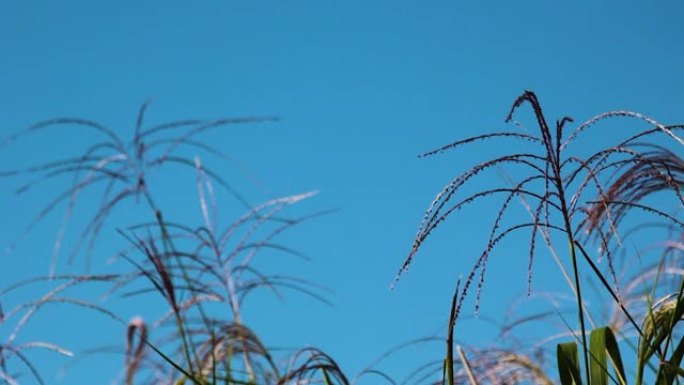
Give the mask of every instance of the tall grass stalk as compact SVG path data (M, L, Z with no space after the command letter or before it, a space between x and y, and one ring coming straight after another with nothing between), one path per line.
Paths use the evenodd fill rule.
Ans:
M575 296L583 363L585 381L590 384L603 377L590 369L595 366L598 350L593 352L588 342L581 268L578 261L580 252L591 268L592 278L598 279L641 338L641 349L652 349L663 361L665 352L658 341L649 340L621 298L619 281L615 268L615 247L622 248L621 224L630 211L642 211L674 225L681 235L684 223L669 213L662 201L653 202L646 199L653 195L668 192L675 197L675 207L684 205L681 189L684 184L684 162L668 145L678 148L684 143L679 135L683 125L666 126L640 113L620 110L600 114L579 125L566 136L564 130L574 120L568 116L558 119L552 131L535 93L527 91L516 99L505 121L511 123L518 109L524 105L531 106L538 134L533 135L526 132L506 131L484 134L454 142L425 153L421 157L431 156L483 141L506 140L530 143L538 149L533 152L515 152L491 158L456 176L438 193L426 211L410 250L395 279L395 283L407 269L425 241L442 222L462 209L489 196L504 195L503 201L496 213L484 250L476 260L462 287L454 293L447 342L453 344L453 326L472 285L476 285L475 309L477 313L489 258L494 248L510 235L524 229L531 229L528 269L528 296L531 281L536 237L541 233L550 249L555 252L548 234L554 232L564 235L568 248L568 258L573 279L569 284ZM626 118L647 123L649 128L616 140L616 144L601 148L586 157L569 151L584 133L602 121L610 118ZM507 171L508 186L485 189L460 197L463 186L473 184L476 177L506 166L521 168L528 173L514 180ZM504 217L517 195L532 216L532 220L504 226ZM598 260L606 258L609 278L599 270L583 246L591 242L599 242ZM672 341L676 317L667 319L673 321L668 325L666 341ZM453 346L447 346L447 362L453 364ZM453 373L448 367L444 372L448 383L453 383ZM578 374L564 378L578 380ZM562 350L562 354L573 354L568 350ZM638 365L649 366L647 360ZM527 148L522 145L509 148Z
M495 132L453 142L422 155L429 156L481 142L510 141L534 148L490 158L457 175L438 193L426 211L407 256L394 282L404 273L434 230L458 211L485 198L502 197L483 248L465 278L458 280L452 298L447 327L446 358L418 366L402 383L430 383L441 372L441 384L553 384L558 377L561 384L651 383L673 385L683 377L684 341L681 323L684 312L684 275L680 258L684 248L684 222L680 219L684 198L684 162L680 156L683 125L666 126L640 113L618 110L597 115L565 134L573 120L565 116L550 127L535 93L527 91L517 98L505 120L510 123L523 106L531 106L537 135L520 130ZM20 335L45 306L57 304L79 307L109 317L124 329L122 382L126 384L218 384L277 385L302 384L351 385L370 375L388 384L398 383L391 376L371 366L350 379L334 358L319 349L308 347L289 351L283 364L278 361L282 357L259 338L242 312L255 290L266 290L281 298L285 291L295 291L327 304L326 289L303 278L261 271L257 264L266 250L297 259L308 259L304 254L280 242L279 235L328 212L292 217L288 208L316 195L315 191L285 196L254 204L199 156L188 151L229 161L228 155L196 138L205 131L242 124L256 124L277 121L273 116L207 120L191 119L147 125L147 102L139 110L129 140L99 122L77 118L57 118L40 122L0 141L0 150L40 131L73 127L94 133L99 139L79 154L34 165L0 171L0 177L30 176L15 192L25 195L48 181L66 178L67 182L31 219L19 239L61 206L65 216L56 235L48 274L0 288L0 324L8 327L9 336L0 342L0 383L17 384L25 371L39 384L46 383L26 352L39 347L68 357L74 353L66 347L42 340L20 342ZM542 237L573 293L578 328L568 324L558 308L521 317L501 326L502 337L511 335L516 327L557 316L568 328L524 350L522 346L477 348L455 338L463 303L475 286L475 314L479 308L489 257L500 243L521 230L530 230L527 278L528 297L531 291L538 235ZM117 230L128 243L114 254L127 263L127 271L116 274L63 274L59 258L77 202L99 189L102 194L68 251L68 262L83 254L88 267L100 235L108 232L107 220L129 202L144 208L146 220ZM175 221L160 201L150 176L164 167L192 171L201 218L196 225ZM105 297L120 295L125 301L156 292L166 306L164 313L151 321L137 317L128 322L101 303L69 294L83 285L106 285ZM583 136L605 120L621 118L649 126L631 134L610 136L615 142L587 155L572 151ZM667 235L658 260L642 264L641 250L627 257L627 246L638 233L659 230ZM615 305L603 327L587 305L587 284L598 279L597 289ZM465 186L496 170L505 175L504 184L461 196ZM239 204L244 213L225 222L217 213L222 192ZM8 306L8 295L42 285L51 286L35 300ZM507 216L517 197L531 219L509 224ZM545 342L570 337L570 341L556 345L556 367L547 364ZM658 220L626 229L631 212L642 212ZM623 360L616 335L631 347L636 360ZM555 233L568 245L567 259L557 253ZM626 374L622 362L637 361L633 382ZM504 167L522 169L525 174L507 172ZM598 245L596 256L588 251L590 245ZM410 342L380 357L380 361ZM675 210L666 204L673 199Z
M224 383L257 385L324 382L328 384L348 384L349 380L332 358L318 349L306 348L294 351L287 368L280 367L268 348L246 324L241 310L245 300L257 289L265 289L282 298L283 290L295 291L325 302L325 288L302 278L260 272L254 263L266 250L305 260L302 253L278 241L279 235L326 212L297 217L286 215L286 208L314 196L314 191L271 199L261 204L253 204L215 170L206 166L198 155L188 156L188 151L230 160L221 150L196 139L199 134L210 130L242 124L277 122L275 117L230 118L211 120L190 119L147 126L146 121L148 102L139 109L130 140L125 140L115 131L98 122L77 118L60 118L47 120L20 131L0 142L0 150L27 136L46 130L71 127L95 133L100 138L81 154L26 167L0 171L2 178L29 174L32 179L17 189L17 194L26 194L48 180L64 178L71 182L43 207L30 222L20 238L60 206L65 207L65 219L57 232L49 275L0 289L0 304L7 293L35 283L64 281L34 303L23 304L0 313L2 323L18 320L7 341L0 345L0 379L11 384L17 382L7 363L18 359L40 384L45 382L22 351L39 346L63 354L71 354L66 348L39 341L19 346L14 342L26 323L47 303L68 303L100 312L114 319L125 328L124 383L183 384L187 382L204 385ZM104 191L101 204L95 207L69 253L69 262L83 252L89 265L93 248L105 226L107 219L128 201L146 207L149 220L117 231L129 242L116 254L133 268L130 272L98 276L58 274L58 256L77 201L94 192L98 186ZM152 173L168 167L194 172L202 223L198 225L181 223L166 219L150 181ZM128 323L102 305L58 296L71 287L96 281L108 284L107 297L120 293L126 299L135 299L140 295L156 291L167 304L168 311L153 323L136 317ZM245 213L222 228L217 212L219 195L216 185L244 209ZM140 288L142 278L148 284Z

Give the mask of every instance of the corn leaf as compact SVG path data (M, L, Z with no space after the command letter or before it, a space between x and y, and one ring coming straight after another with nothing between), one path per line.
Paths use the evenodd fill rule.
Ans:
M562 385L581 385L582 381L580 375L580 371L579 358L577 344L573 341L568 343L562 343L557 345L557 354L558 368L561 384Z
M608 385L610 376L608 365L608 358L610 358L610 363L617 375L617 379L612 377L613 382L623 385L626 384L624 369L618 345L615 337L611 329L607 327L603 327L592 330L590 337L590 352L591 356L590 367L591 385Z

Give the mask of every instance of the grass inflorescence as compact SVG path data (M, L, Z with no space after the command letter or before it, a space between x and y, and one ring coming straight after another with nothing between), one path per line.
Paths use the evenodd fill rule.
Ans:
M615 303L617 310L611 325L615 328L626 323L636 331L641 349L655 354L662 363L667 361L667 349L644 332L660 312L652 307L660 301L650 293L635 300L636 287L627 283L627 290L622 291L616 267L619 262L615 254L622 248L622 232L628 233L628 213L642 212L664 223L675 236L668 241L668 255L637 274L664 275L673 260L679 261L684 223L677 217L684 203L681 190L684 185L683 160L678 154L684 142L681 137L682 125L664 125L642 114L628 111L613 111L594 116L571 131L572 117L563 117L551 125L545 116L537 96L533 92L527 91L516 99L505 121L510 122L523 105L531 107L537 134L503 131L463 139L425 153L420 157L431 156L481 142L496 141L523 141L537 148L525 151L529 146L517 146L513 143L508 147L522 150L497 156L475 165L452 179L436 196L426 211L410 250L395 279L395 283L407 269L426 240L439 226L466 206L477 204L486 197L501 196L485 246L462 284L455 291L449 325L446 379L450 384L459 383L450 366L455 364L452 333L463 303L473 284L476 288L475 309L477 313L490 257L497 245L512 234L524 230L530 231L528 267L528 294L532 279L537 237L541 236L559 265L575 297L578 328L577 338L583 358L576 368L583 367L585 382L597 382L601 375L595 373L596 352L590 348L588 319L590 315L583 298L583 264L590 266L585 276L595 279ZM575 150L592 129L597 129L602 121L616 118L627 118L647 124L649 128L629 134L610 132L615 144L602 147L587 155ZM476 179L508 167L515 168L517 172L506 172L502 186L461 194L465 187L474 184ZM531 215L531 220L510 224L503 220L518 198ZM668 315L667 341L674 339L679 315ZM668 298L677 298L678 282L683 282L681 274L675 273L674 286L670 280ZM564 238L568 252L563 262L553 240L559 238ZM641 353L638 364L640 369L648 366L649 355ZM485 376L470 378L470 382L498 383ZM602 271L595 262L606 258L607 272ZM592 244L598 244L598 255L590 255L587 251ZM681 358L679 351L672 353L678 367ZM641 369L636 377L639 384L643 378ZM640 302L640 308L632 310L633 302ZM649 286L655 281L649 280L638 284ZM520 380L539 383L543 380Z
M254 203L204 160L204 156L230 161L227 153L197 138L205 131L238 125L278 121L270 116L208 120L192 119L147 125L148 102L141 106L128 139L99 122L78 118L58 118L39 122L0 141L0 151L23 138L47 130L74 127L93 133L98 139L79 154L29 166L0 171L0 177L29 176L15 191L21 196L52 180L66 181L28 223L20 238L60 207L64 209L64 219L57 231L49 273L0 288L0 326L9 333L0 342L0 383L48 383L31 359L30 350L43 349L65 356L75 355L67 346L43 340L24 341L23 334L36 315L50 305L79 307L106 317L121 326L120 345L112 349L123 358L118 384L228 384L261 385L312 384L356 384L368 379L387 384L608 384L642 383L675 384L683 378L684 339L680 323L684 314L684 273L681 256L684 249L683 195L684 165L681 155L683 125L664 125L644 114L620 110L599 114L580 124L565 116L550 125L535 94L528 91L517 98L505 120L516 125L513 130L487 133L453 142L422 154L421 158L491 142L512 144L496 148L516 150L485 159L453 177L436 195L423 216L410 249L393 284L399 280L435 230L468 206L494 207L491 226L484 232L485 244L453 291L445 339L422 338L393 348L355 377L349 376L333 356L309 346L283 352L273 348L253 330L244 309L256 291L267 291L280 298L293 291L327 304L329 289L305 278L261 269L267 251L289 258L292 263L309 257L282 241L283 234L327 212L291 216L291 207L316 196L316 190ZM476 347L459 338L458 325L464 303L474 289L475 314L479 308L490 259L499 246L518 233L527 233L526 295L545 299L551 308L505 317L496 346ZM83 253L88 269L101 233L117 234L122 243L109 261L124 262L125 270L102 274L80 273L74 263L67 267L77 272L61 273L60 254L79 201L96 194L98 203L90 212L68 251L70 263ZM155 188L153 174L164 168L190 170L200 216L196 223L175 219L159 194L175 193ZM407 377L400 381L374 366L389 356L420 343L447 342L445 359L420 359ZM117 295L126 303L134 303L144 296L156 296L164 310L156 318L124 317L101 301L81 297L80 288L102 287L101 299ZM532 292L535 258L544 251L553 258L571 293L567 296ZM557 334L535 341L515 336L516 330L540 322L563 326ZM607 122L620 119L638 128L602 135L611 143L591 146L591 133ZM144 220L114 229L107 228L107 219L127 209L127 202L136 205ZM242 213L225 220L218 209L224 196L238 203ZM529 131L514 119L524 106L530 107L534 129ZM12 294L35 291L46 290L34 300L12 303ZM611 305L596 311L586 299L591 292ZM573 302L574 321L558 308L560 302ZM500 181L498 185L476 188L483 179ZM513 213L522 207L525 220ZM187 149L202 154L188 157Z

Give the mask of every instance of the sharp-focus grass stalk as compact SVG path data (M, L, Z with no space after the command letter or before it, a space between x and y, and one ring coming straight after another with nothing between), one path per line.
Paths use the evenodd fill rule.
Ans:
M598 115L581 124L568 135L564 135L564 128L574 120L566 116L557 121L554 131L550 128L535 93L525 91L513 104L506 121L511 122L516 111L524 104L531 106L539 134L535 136L525 132L506 131L485 134L457 141L421 155L429 156L478 142L497 140L515 140L523 145L509 147L524 150L495 157L478 164L454 178L439 192L426 211L409 253L395 279L395 283L410 265L424 241L449 216L483 198L499 195L504 197L495 217L484 251L476 260L461 289L455 291L448 340L453 340L453 323L472 284L476 281L475 311L477 312L488 260L492 251L502 240L518 230L531 229L528 277L528 289L531 281L536 235L540 232L551 248L549 233L558 232L566 237L573 280L570 285L575 294L583 365L570 358L573 353L569 347L559 346L558 354L568 358L560 361L565 365L576 365L577 371L561 371L561 377L568 381L581 382L579 373L584 372L585 383L601 383L605 379L596 367L598 358L605 356L605 346L612 345L612 332L597 328L592 332L607 336L603 345L595 341L596 352L592 353L587 336L581 272L578 260L581 254L589 263L593 277L598 279L638 333L643 336L642 329L622 301L616 272L613 245L623 247L619 227L630 211L641 211L664 220L677 227L680 235L684 229L684 222L667 212L668 208L658 203L659 208L644 200L655 193L672 192L678 205L684 205L681 189L684 184L684 161L663 143L668 141L678 148L684 143L678 134L684 126L680 125L666 126L644 115L628 111L612 111ZM651 127L616 140L614 145L601 148L587 157L568 152L585 132L605 119L620 117L644 122ZM481 175L506 166L527 170L527 175L514 179L506 172L509 187L491 188L460 197L460 189ZM520 196L532 217L532 221L505 226L504 218L515 196ZM583 248L589 242L599 242L599 259L606 257L611 284ZM647 347L652 345L655 353L662 357L660 344L644 341ZM447 346L447 362L453 365L453 346ZM445 367L447 382L453 382L453 371ZM525 151L525 142L538 147L537 151ZM672 341L672 321L668 336L664 341ZM620 381L624 381L624 374L619 374ZM611 359L615 358L609 349Z

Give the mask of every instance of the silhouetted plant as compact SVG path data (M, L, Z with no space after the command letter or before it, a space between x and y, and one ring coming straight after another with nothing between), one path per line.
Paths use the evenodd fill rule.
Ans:
M640 326L622 299L615 267L615 247L620 245L620 230L629 212L642 211L664 220L676 229L674 241L681 239L684 223L668 212L665 201L647 202L646 198L653 194L671 192L680 210L684 202L680 189L684 183L683 160L662 143L662 137L670 139L679 150L684 143L677 133L684 125L666 126L644 115L628 111L612 111L593 117L566 135L564 131L573 120L567 116L558 120L553 128L548 124L536 95L528 90L515 101L506 121L512 123L514 114L522 105L527 104L533 109L538 135L520 131L495 132L457 141L422 155L429 156L481 141L500 140L514 140L531 143L537 149L525 153L526 146L509 146L522 151L492 158L474 166L451 180L437 195L425 213L410 251L396 279L407 269L426 239L445 219L464 207L490 196L503 195L503 201L496 212L485 247L461 287L456 289L450 320L445 379L449 384L458 383L452 369L454 357L452 332L463 303L474 281L476 288L475 311L477 312L489 257L496 245L513 233L527 228L530 232L528 271L528 293L532 278L537 236L542 236L555 256L551 233L561 233L569 247L569 255L565 263L570 265L572 280L560 259L559 264L576 298L580 341L584 365L575 360L573 370L583 366L587 382L604 383L607 369L596 371L597 355L605 356L605 343L612 334L611 329L597 329L591 334L601 333L603 345L595 351L589 348L586 308L583 299L579 264L583 258L589 264L591 273L612 297L623 315L640 335L639 372L636 377L637 384L642 382L642 371L654 353L660 362L671 362L677 368L681 359L678 349L672 355L672 361L667 361L666 348L659 348L660 341L648 333L653 324L666 325L660 337L670 342L675 334L681 300L681 277L677 278L678 285L668 287L672 296L668 304L667 322L656 322L661 311L653 308L653 297L648 296L644 325ZM604 119L626 117L646 122L651 127L616 140L614 145L602 148L587 157L570 151L582 135ZM478 176L506 166L521 167L526 173L516 173L502 186L479 191L461 197L457 194ZM521 199L531 213L532 220L504 226L504 218L516 197ZM590 242L600 244L597 259L606 257L609 279L600 270L584 248ZM563 352L559 351L559 360L569 354L569 345L563 345ZM581 382L578 369L570 380ZM566 384L570 377L561 371L561 381ZM663 265L658 261L659 270L657 274L661 274ZM671 374L666 383L673 383Z
M503 196L483 249L466 278L459 281L452 300L446 340L446 359L426 362L400 382L371 366L350 379L331 356L313 347L291 351L284 365L251 328L241 312L246 300L256 289L266 289L280 297L285 289L302 293L325 303L325 288L302 278L262 272L254 262L264 250L273 250L295 258L306 258L296 250L277 241L280 234L321 213L298 217L287 217L286 208L316 194L308 192L252 204L225 179L202 163L200 156L189 157L177 152L181 146L227 160L226 154L194 138L199 133L225 125L274 121L273 117L178 121L144 127L146 104L140 109L131 140L122 140L115 131L93 121L75 118L60 118L38 123L0 142L0 149L28 134L69 125L93 131L103 137L79 155L21 169L1 171L0 176L37 175L16 190L21 195L46 180L63 177L73 178L68 186L47 203L29 223L23 234L61 205L65 206L65 219L57 234L49 275L23 281L0 290L0 326L9 327L10 335L0 345L0 381L14 385L28 372L39 384L45 382L25 352L36 347L70 356L69 349L46 341L21 342L18 337L32 317L49 303L81 306L109 317L121 325L124 347L117 350L123 357L122 382L165 384L352 384L371 375L387 384L429 384L441 371L442 383L551 384L559 378L562 385L587 382L592 385L628 382L618 344L621 339L636 355L635 383L652 380L660 385L674 384L683 373L684 341L679 323L684 315L683 224L679 214L683 206L684 162L677 152L684 143L678 134L684 126L665 126L643 115L627 111L613 111L593 117L566 135L564 131L574 121L566 116L550 128L535 94L527 91L516 100L506 120L512 123L514 114L524 103L531 106L539 133L535 135L522 130L490 133L452 143L421 156L429 156L478 142L494 140L520 140L519 151L482 161L450 181L439 193L428 208L397 279L406 270L429 235L453 213L486 197ZM489 258L499 243L518 230L530 230L527 281L530 294L539 237L567 280L577 306L578 332L572 327L528 347L517 344L477 348L455 338L455 329L465 299L475 285L475 309L477 313ZM115 254L131 268L121 274L56 274L57 260L67 225L82 194L92 193L96 185L103 187L101 200L76 238L69 260L84 250L88 259L107 219L127 200L138 197L150 219L118 231L128 244ZM202 220L198 226L168 219L151 188L149 174L167 165L193 170ZM105 296L120 294L125 300L156 292L166 304L166 312L153 321L136 317L128 322L96 301L68 295L74 287L103 284ZM647 123L650 128L614 140L612 144L587 155L578 150L579 137L602 120L624 116ZM599 283L601 292L611 297L614 307L599 321L583 299L587 276ZM218 217L215 184L222 186L245 210L225 227ZM626 241L646 233L659 236L661 254L645 262L640 249L635 254L623 246ZM514 330L521 325L557 316L566 322L556 309L522 316L501 325L501 341L511 341ZM502 185L459 196L478 177L510 166L524 170L504 170ZM39 299L8 307L7 295L42 283L52 286ZM531 219L509 225L507 215L518 199ZM552 373L546 341L571 339L556 346L557 376ZM633 224L628 220L633 212L643 212L659 221ZM566 240L569 256L557 251L558 234ZM597 244L599 249L593 258L587 250ZM599 261L606 260L606 270L599 269ZM674 198L674 211L666 204Z

